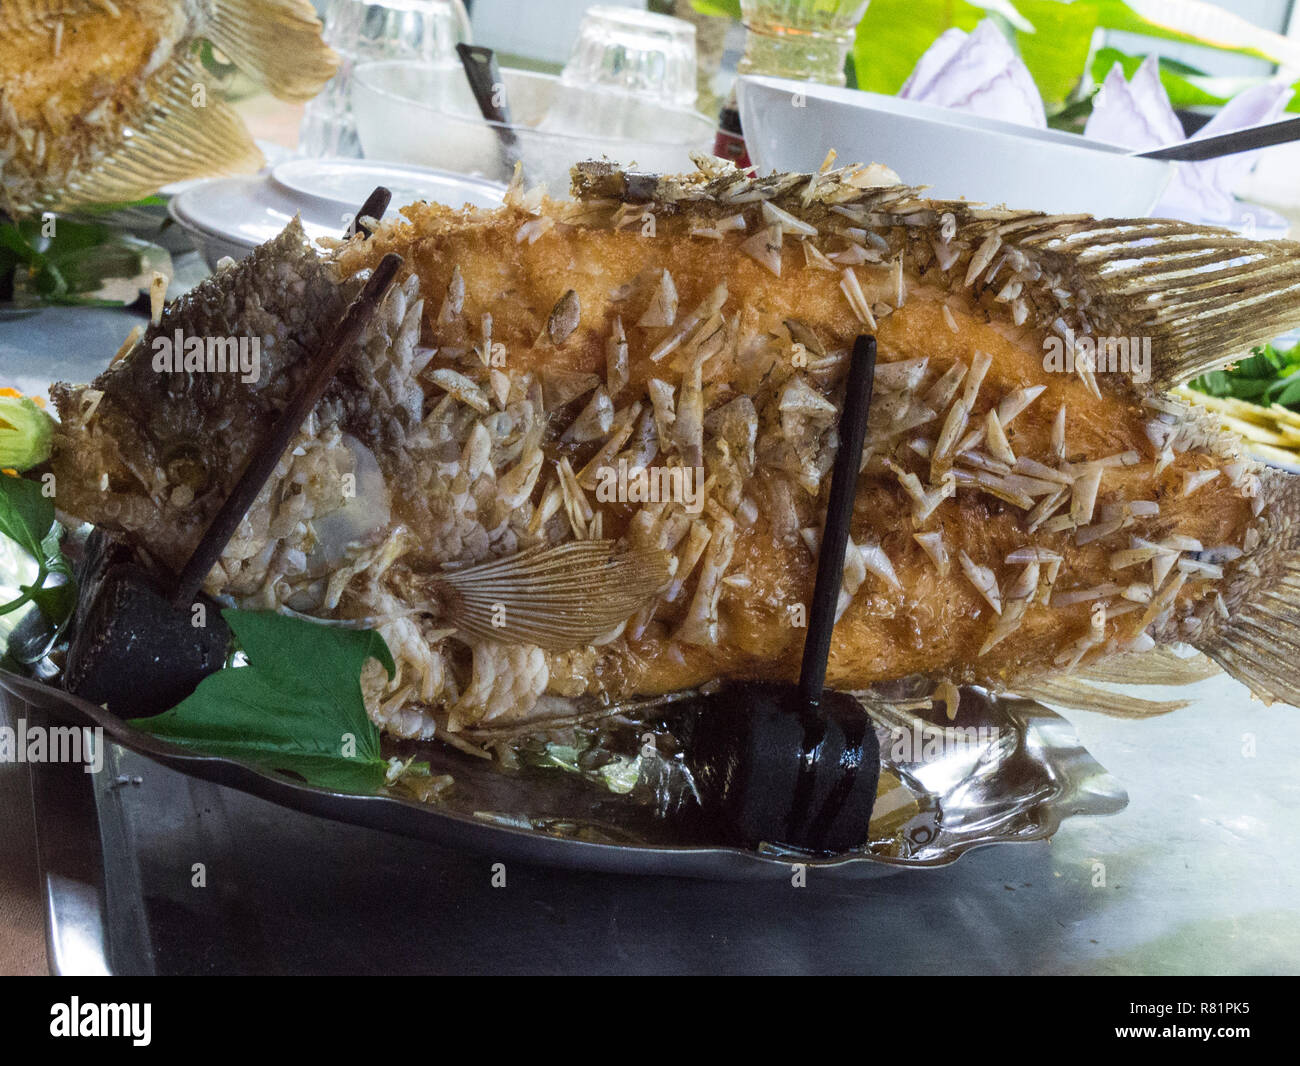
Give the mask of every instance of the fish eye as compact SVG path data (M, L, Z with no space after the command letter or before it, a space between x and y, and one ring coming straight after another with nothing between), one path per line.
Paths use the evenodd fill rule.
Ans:
M189 487L197 495L207 486L209 479L208 465L197 447L192 444L182 444L173 446L163 455L163 468L169 483L173 486L183 485Z

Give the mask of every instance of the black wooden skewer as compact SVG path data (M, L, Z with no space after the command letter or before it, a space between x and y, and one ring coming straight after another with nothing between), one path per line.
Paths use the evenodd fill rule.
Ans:
M826 517L823 528L814 590L803 653L799 683L800 698L808 711L815 711L820 703L824 685L846 550L873 387L877 344L873 336L861 335L854 341L843 408L839 424L839 444L833 467Z
M864 334L854 344L839 424L839 446L835 459L798 685L785 682L736 682L694 699L694 714L683 722L684 763L692 774L700 801L696 824L706 840L721 838L750 848L771 841L827 854L859 847L868 839L880 768L879 737L860 704L849 692L823 691L871 399L876 356L875 338Z
M323 347L305 380L275 423L267 440L248 463L232 491L210 523L178 579L172 603L180 608L191 602L281 458L285 449L322 396L392 284L403 261L397 253L388 253L374 270L361 293L351 304Z
M372 192L357 212L344 234L345 239L349 238L359 232L368 238L371 234L371 230L361 222L362 218L368 217L377 220L381 219L391 202L392 192L384 186L377 186Z

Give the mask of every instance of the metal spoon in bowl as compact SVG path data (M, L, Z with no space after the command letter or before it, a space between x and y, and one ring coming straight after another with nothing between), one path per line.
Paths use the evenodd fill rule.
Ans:
M1174 145L1132 154L1140 158L1173 161L1202 161L1300 140L1300 117L1232 131L1226 133L1189 140Z
M494 131L499 140L506 172L511 175L521 156L516 136L511 128L512 118L504 84L493 49L458 42L456 50L465 70L470 87L482 116Z

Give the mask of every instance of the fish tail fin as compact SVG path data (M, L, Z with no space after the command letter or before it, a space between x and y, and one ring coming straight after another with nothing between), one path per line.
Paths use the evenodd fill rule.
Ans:
M308 0L216 0L206 22L195 31L209 40L243 70L264 83L272 94L281 99L293 102L304 102L312 98L337 71L340 64L339 56L321 38L321 24Z
M256 170L265 162L236 112L222 101L206 97L206 77L196 59L188 56L174 59L157 75L158 83L146 106L132 118L132 135L90 166L74 175L58 191L37 200L30 206L41 209L70 210L92 204L135 201L172 182L196 177ZM203 89L202 106L196 105L197 94Z
M1280 701L1300 707L1300 476L1270 469L1265 472L1260 491L1265 500L1261 547L1248 557L1248 567L1237 566L1221 586L1223 618L1192 644L1253 691L1265 703Z
M308 0L213 0L201 5L184 5L200 11L186 27L188 34L171 58L148 74L147 90L115 120L131 134L85 156L74 140L48 149L43 138L33 145L30 130L20 128L13 108L0 106L0 140L18 152L8 165L0 202L10 213L24 215L46 210L69 211L95 204L135 201L172 182L198 177L257 170L265 161L235 111L208 91L208 76L190 46L194 37L207 39L279 98L295 102L310 99L338 69L340 59L321 38L321 26ZM0 12L0 33L48 36L52 16L40 5L26 0ZM50 174L52 158L65 162L72 157L74 172ZM100 7L118 13L114 5L105 1ZM85 159L84 169L75 167L76 159Z
M665 552L637 550L612 555L612 541L577 541L550 548L532 548L506 558L440 574L438 580L450 590L446 612L448 622L475 636L500 643L525 643L551 650L565 650L595 643L625 622L664 586L670 575Z
M1077 248L1077 260L1070 267L1092 297L1093 330L1149 343L1149 379L1151 386L1165 391L1241 357L1252 345L1264 343L1300 324L1300 242L1285 240L1257 240L1224 229L1172 220L1092 220L1070 227L1064 242Z

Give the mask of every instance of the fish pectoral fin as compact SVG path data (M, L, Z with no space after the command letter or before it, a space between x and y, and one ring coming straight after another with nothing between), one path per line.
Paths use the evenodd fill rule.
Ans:
M450 590L445 619L470 634L495 642L530 644L550 650L563 650L594 644L626 621L662 588L670 575L665 552L635 550L613 555L611 541L577 541L550 548L533 548L506 558L440 574L438 580Z
M1030 679L1013 683L1007 687L1017 695L1049 704L1076 709L1095 711L1112 717L1129 718L1144 718L1166 714L1189 706L1189 700L1160 701L1119 693L1074 676L1039 676Z
M308 0L216 0L209 19L195 29L197 34L208 39L246 73L264 83L273 95L288 102L304 102L314 97L339 68L340 58L321 38L321 24Z
M225 103L208 95L202 107L195 104L196 87L206 84L206 76L195 59L187 57L171 61L171 70L160 77L160 86L147 108L131 122L131 135L74 177L42 208L69 210L93 204L135 201L172 182L201 176L257 170L265 162L238 115Z

